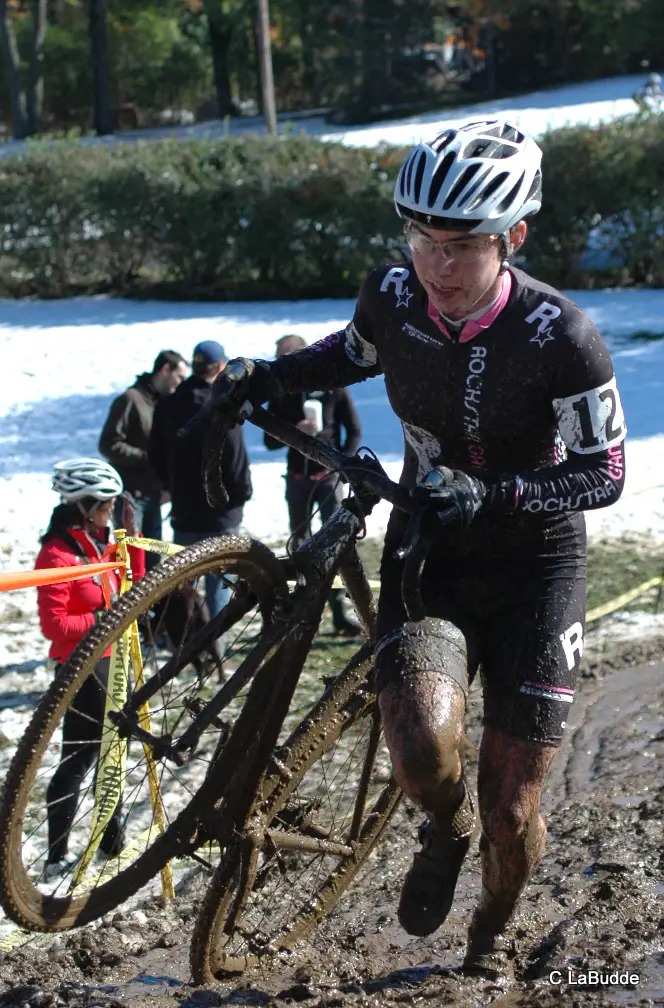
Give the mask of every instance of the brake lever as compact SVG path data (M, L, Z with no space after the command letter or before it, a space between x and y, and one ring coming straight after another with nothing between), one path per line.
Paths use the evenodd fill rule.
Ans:
M205 494L209 506L216 509L225 508L228 504L229 498L224 486L221 462L223 448L228 431L251 414L253 408L250 402L246 401L240 408L231 412L227 409L218 408L213 414L205 434L202 449L201 462Z
M420 538L422 519L427 507L419 507L411 515L408 526L400 547L395 550L393 555L396 560L405 560L411 553Z
M444 528L458 520L454 511L439 512L429 506L421 506L412 515L402 545L394 554L395 558L404 561L401 586L403 603L409 620L416 622L425 618L426 610L421 590L421 580L424 567L431 548L437 536Z

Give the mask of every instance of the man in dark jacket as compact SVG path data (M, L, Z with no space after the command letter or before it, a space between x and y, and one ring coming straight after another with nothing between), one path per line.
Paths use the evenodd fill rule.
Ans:
M139 375L134 384L113 401L99 439L99 450L120 474L125 489L134 499L137 530L148 538L161 539L162 533L161 510L162 497L160 482L148 463L148 442L157 402L174 392L187 375L188 367L183 357L173 350L160 351L154 362L152 372ZM116 525L121 521L121 501L118 501L115 517ZM158 559L155 554L148 554L148 566L153 566Z
M237 533L242 520L244 503L251 498L252 490L248 457L241 426L237 425L229 431L224 447L221 461L223 482L229 497L228 505L222 510L212 508L208 505L203 484L202 467L203 431L184 440L177 433L208 401L213 381L226 364L224 349L219 343L208 339L194 348L191 377L184 381L172 396L166 397L158 403L149 440L149 461L158 478L170 494L172 505L171 522L176 543L185 546L213 536ZM206 578L206 599L211 616L216 615L229 601L230 591L219 577L209 574Z
M296 425L307 434L315 435L325 442L349 455L353 454L360 445L361 431L359 419L349 392L345 388L332 391L287 395L269 404L270 411ZM296 545L307 537L309 525L314 509L319 509L321 521L325 522L339 505L343 495L342 487L337 476L290 447L287 455L286 498L289 514L290 531ZM337 632L355 635L361 630L360 624L351 612L344 589L333 589L330 598L334 626ZM276 356L280 357L306 347L306 341L299 335L289 334L276 341ZM284 447L281 442L265 433L264 442L269 451Z

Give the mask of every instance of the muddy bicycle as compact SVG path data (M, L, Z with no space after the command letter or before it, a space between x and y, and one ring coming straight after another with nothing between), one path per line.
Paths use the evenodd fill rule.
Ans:
M361 453L351 459L259 408L250 417L259 427L343 476L353 493L316 534L289 557L279 559L265 545L243 537L209 539L169 558L121 598L79 645L40 702L11 762L0 804L0 898L7 915L25 929L65 931L92 921L134 896L173 859L192 858L214 872L193 934L192 971L198 983L244 968L310 934L347 888L384 830L400 799L400 790L391 775L371 681L375 606L356 545L366 515L381 498L414 515L404 545L404 599L414 619L422 613L419 578L431 537L427 521L441 518L415 507L407 489L390 481L373 455ZM227 606L205 626L182 636L177 650L164 656L155 641L143 640L148 654L143 685L129 685L127 700L110 713L113 730L127 743L121 802L125 844L121 854L104 858L82 879L75 876L76 856L61 880L45 879L41 867L48 824L45 789L59 751L62 718L96 664L133 621L154 627L154 606L166 607L170 595L209 572L233 577L233 595ZM321 683L304 684L303 669L335 575L340 575L366 630L366 640L342 670ZM225 683L213 682L195 661L223 634L239 663ZM210 426L205 463L212 495L220 493L218 461L228 419L219 414ZM95 800L93 779L80 789L69 847L85 843ZM147 796L148 764L157 766L165 821L156 824Z

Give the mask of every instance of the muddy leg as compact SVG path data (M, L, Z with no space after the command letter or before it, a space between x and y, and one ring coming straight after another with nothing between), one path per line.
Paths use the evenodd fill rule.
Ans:
M478 794L482 832L480 842L482 865L482 897L471 922L466 966L470 968L489 963L497 947L496 938L504 929L512 914L520 894L544 853L546 842L546 827L540 812L541 797L545 779L557 750L554 746L514 738L487 726L484 731L479 751Z
M463 721L465 709L465 697L457 685L437 672L421 671L389 684L381 691L379 701L387 745L391 755L395 776L407 796L427 812L444 815L456 809L464 793L460 748L463 737Z
M427 812L428 820L420 830L421 851L414 854L413 864L404 881L398 912L400 924L410 934L422 936L430 934L442 925L450 910L461 865L470 845L475 821L471 798L465 787L459 750L463 735L465 696L456 683L437 672L421 671L385 687L380 696L380 707L395 774L406 794Z

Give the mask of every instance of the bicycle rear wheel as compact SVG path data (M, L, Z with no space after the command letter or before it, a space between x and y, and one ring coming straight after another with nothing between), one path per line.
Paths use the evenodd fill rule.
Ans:
M119 600L77 647L42 699L13 757L0 803L0 900L8 916L24 928L49 931L64 930L89 922L117 906L144 885L178 852L183 838L194 831L187 827L188 812L195 816L194 803L209 766L242 707L247 692L246 677L230 675L223 688L227 701L213 723L200 732L187 749L172 748L221 689L213 643L202 651L197 646L206 637L206 624L201 622L196 585L206 575L233 576L232 597L212 629L222 627L227 633L228 646L224 663L242 661L257 637L265 641L272 606L288 593L281 564L267 547L249 539L227 536L203 541L165 561ZM66 798L75 806L67 837L52 836L57 807L49 807L48 791L55 769L79 758L76 747L63 749L61 735L65 713L75 709L82 685L95 680L97 664L113 643L119 640L134 620L140 625L149 722L143 708L123 725L128 739L122 803L114 818L115 841L106 832L83 876L80 863L89 855L95 804L96 749L77 790L74 782ZM45 866L49 848L49 817L51 821L51 846L61 840L68 844L67 856L58 873L46 878ZM100 741L104 730L102 716L90 733ZM169 629L174 640L165 651L163 635ZM141 728L158 746L139 741ZM129 679L129 704L136 687ZM159 790L156 802L150 781ZM175 607L178 620L168 619Z
M257 966L265 958L290 948L311 934L344 893L371 852L398 805L401 790L389 774L389 756L384 744L375 699L364 681L370 667L365 646L276 754L271 772L266 776L236 841L226 851L210 883L193 934L190 957L194 982L204 983Z

